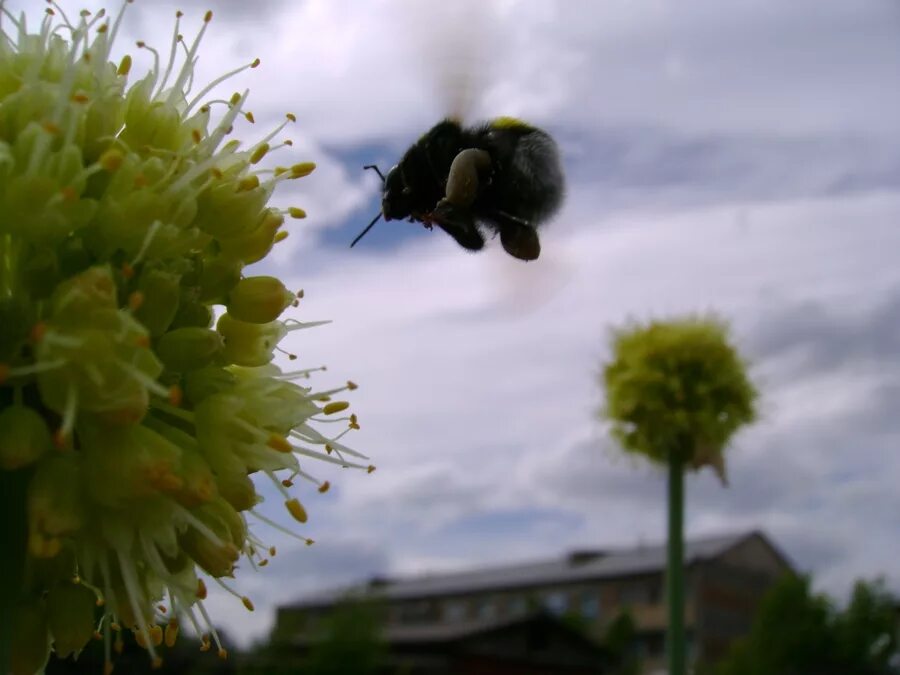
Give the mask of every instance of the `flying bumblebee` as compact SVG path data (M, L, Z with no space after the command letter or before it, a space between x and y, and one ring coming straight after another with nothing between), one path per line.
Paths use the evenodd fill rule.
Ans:
M540 242L536 228L550 218L560 206L564 196L564 177L556 144L546 132L514 118L500 117L479 126L465 128L452 118L440 122L421 137L385 175L373 164L364 168L375 170L383 181L382 210L351 243L352 248L381 218L421 223L430 230L436 224L466 250L479 251L485 244L482 228L499 235L503 248L511 255L521 260L530 261L540 257Z

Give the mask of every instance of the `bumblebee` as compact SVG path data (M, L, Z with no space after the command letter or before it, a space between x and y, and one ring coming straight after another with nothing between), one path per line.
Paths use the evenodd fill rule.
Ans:
M499 234L502 246L512 256L527 261L537 259L540 253L540 243L536 228L550 218L562 203L564 192L564 176L555 142L546 132L513 118L501 117L479 126L465 128L451 118L440 122L422 136L385 175L374 164L364 167L376 171L383 181L382 210L351 243L351 248L383 217L386 221L405 220L422 223L429 230L436 224L466 250L477 251L484 247L484 230Z

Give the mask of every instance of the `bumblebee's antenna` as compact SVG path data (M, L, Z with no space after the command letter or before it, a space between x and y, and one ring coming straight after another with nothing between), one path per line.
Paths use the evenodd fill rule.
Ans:
M366 165L362 168L365 170L369 170L370 169L375 171L382 181L383 183L387 181L385 177L380 170L377 165Z
M350 249L371 229L382 216L382 212L379 212L375 217L368 225L353 241L350 245Z

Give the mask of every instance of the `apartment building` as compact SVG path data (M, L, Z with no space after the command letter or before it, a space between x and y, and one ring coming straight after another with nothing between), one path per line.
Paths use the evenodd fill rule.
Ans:
M665 550L664 544L626 548L578 550L552 559L451 573L392 579L377 578L361 585L311 596L279 609L276 629L283 637L294 632L298 640L308 641L321 617L346 596L377 598L384 609L383 626L389 645L392 635L459 631L516 619L539 609L559 617L575 617L591 638L601 640L610 621L627 609L638 628L637 650L647 673L664 664L666 617L664 576ZM693 661L713 662L723 656L732 641L748 632L759 598L781 576L792 571L792 565L764 533L753 531L723 536L688 540L685 545L688 652Z

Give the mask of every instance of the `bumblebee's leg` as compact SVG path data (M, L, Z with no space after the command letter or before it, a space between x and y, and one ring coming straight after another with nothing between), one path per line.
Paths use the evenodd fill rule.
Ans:
M459 245L468 250L476 251L482 249L485 243L482 235L478 229L472 221L467 222L451 221L435 221L435 223L456 241Z
M491 219L499 230L502 247L512 256L525 261L535 260L539 257L541 248L539 239L536 229L526 221L501 211L493 211L491 215Z
M491 164L490 156L486 151L474 148L468 148L457 154L451 165L447 181L444 200L458 207L467 208L471 206L478 194L479 178L490 170Z

